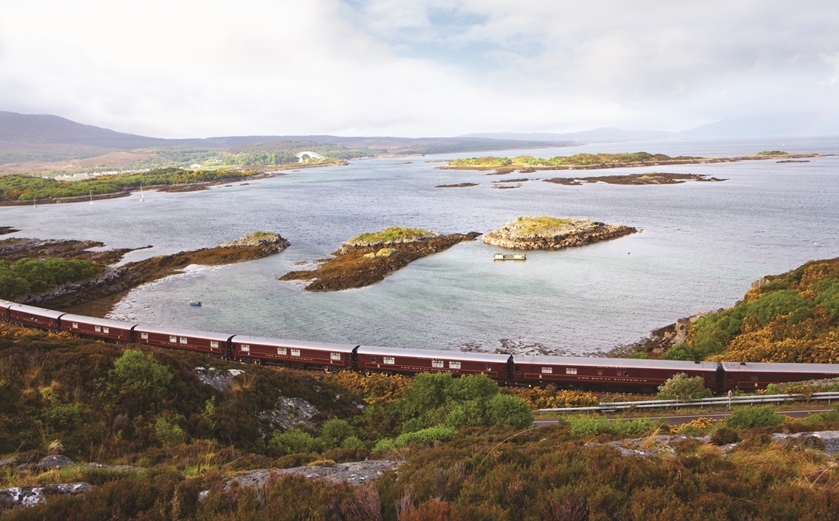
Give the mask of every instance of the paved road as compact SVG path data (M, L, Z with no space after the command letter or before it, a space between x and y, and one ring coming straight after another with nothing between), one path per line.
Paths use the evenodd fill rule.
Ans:
M723 419L731 414L729 411L725 413L685 415L662 416L648 417L649 420L655 421L662 419L669 425L677 425L690 422L698 418L709 418L717 420ZM780 411L778 413L790 416L794 418L800 418L809 416L812 414L832 411L835 409L825 409L821 410ZM555 420L538 420L533 423L538 426L553 425L557 423Z

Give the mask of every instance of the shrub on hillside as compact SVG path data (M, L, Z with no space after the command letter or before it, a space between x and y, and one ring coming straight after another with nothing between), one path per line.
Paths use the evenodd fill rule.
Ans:
M664 400L687 400L703 398L712 396L711 390L705 388L703 378L699 376L693 377L689 377L684 373L678 373L669 379L662 385L658 387L659 392L657 398Z
M784 420L783 416L777 414L771 406L767 405L762 406L737 408L729 417L724 420L725 425L733 429L744 429L773 426L781 424Z

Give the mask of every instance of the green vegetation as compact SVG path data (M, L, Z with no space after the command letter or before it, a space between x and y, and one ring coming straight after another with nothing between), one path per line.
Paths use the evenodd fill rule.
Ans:
M372 233L366 232L355 236L348 240L345 244L352 245L367 245L392 243L409 242L436 237L440 234L426 230L417 228L390 227L382 231Z
M767 404L762 406L737 408L724 422L726 426L732 429L749 429L753 428L774 426L783 423L784 419L780 414L776 413L772 407Z
M839 412L824 413L802 421L786 419L767 407L738 408L724 424L703 418L672 429L683 434L711 435L711 444L693 439L675 441L662 452L656 452L668 427L642 418L611 422L602 416L564 417L559 425L528 429L533 417L524 401L584 404L599 399L588 393L551 388L502 390L485 376L455 378L446 373L420 375L417 379L379 375L366 378L350 371L321 377L252 365L232 364L186 352L111 345L0 324L0 459L10 456L36 461L52 447L75 460L143 466L147 472L70 467L50 472L3 470L4 487L85 481L96 487L86 494L49 498L46 503L4 514L11 521L51 519L246 520L343 519L347 520L500 519L830 519L839 518L834 492L839 484L839 469L815 439L788 440L788 446L772 442L771 433L839 428ZM292 476L273 477L263 488L228 486L229 479L247 470L360 461L380 455L402 461L397 473L389 472L358 487ZM278 399L299 398L318 408L310 424L283 430L267 420L282 413ZM223 391L199 382L196 368L211 365L221 373L233 368L242 370ZM617 445L661 456L623 457ZM740 441L733 450L724 455L717 446Z
M196 171L173 168L165 168L142 173L102 175L89 179L77 181L58 181L54 179L20 175L12 175L0 177L0 201L27 201L86 196L90 194L99 195L115 193L126 190L137 189L141 186L180 185L193 183L216 182L245 177L258 173L224 170L202 170Z
M781 156L788 155L788 153L783 151L774 150L772 151L762 151L755 155L762 156Z
M448 166L457 168L470 167L483 168L506 167L536 167L571 166L612 165L622 163L639 163L696 160L703 158L688 156L671 157L663 154L650 154L646 152L638 152L636 153L612 154L605 153L591 154L578 154L570 156L557 156L549 159L537 158L530 156L519 156L511 158L490 156L474 158L465 158L452 161Z
M18 296L34 293L42 293L60 285L87 280L101 272L102 267L89 261L79 260L66 260L51 258L40 260L25 258L12 263L0 259L0 298L10 300Z
M549 234L553 232L564 231L580 222L590 222L588 221L580 221L564 218L558 218L547 216L532 217L520 216L514 221L505 226L511 227L515 232L524 235Z
M812 261L783 275L767 277L767 283L748 292L742 302L731 308L701 318L692 325L687 342L673 347L661 357L676 360L699 360L703 359L747 361L833 363L839 362L839 259Z
M678 373L668 380L658 388L659 392L657 398L663 400L687 400L711 397L712 395L711 391L705 387L703 378L699 376L693 377L689 377L684 373Z

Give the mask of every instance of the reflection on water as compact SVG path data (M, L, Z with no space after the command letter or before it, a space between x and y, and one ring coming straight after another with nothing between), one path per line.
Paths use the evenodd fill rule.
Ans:
M142 203L138 196L80 204L1 208L3 224L21 229L15 236L103 240L109 247L155 246L129 255L128 260L216 245L256 230L276 231L291 241L291 247L278 256L238 265L193 270L134 290L114 311L114 317L195 329L312 340L435 349L533 347L555 352L580 353L606 350L646 335L650 330L696 312L732 305L762 275L787 271L808 260L839 256L839 221L835 201L839 200L839 157L817 158L808 163L777 164L773 161L667 167L656 171L704 174L729 180L723 183L690 183L658 186L558 185L538 181L565 173L543 172L512 175L532 179L513 190L493 190L489 182L504 178L477 172L436 170L428 160L474 154L451 154L414 159L407 165L396 159L362 160L345 167L306 170L281 177L200 192L173 194L146 192ZM303 293L302 284L275 280L300 262L326 257L351 235L395 225L427 228L443 233L489 231L520 215L548 215L587 218L644 229L642 233L591 246L555 252L529 252L526 262L492 262L496 248L474 241L417 261L374 287L333 293ZM672 141L653 144L616 144L528 151L542 157L586 151L644 151L709 156L737 155L771 149L835 152L833 141L705 143ZM589 175L641 173L651 168L585 172ZM436 189L435 184L480 183L475 187ZM187 306L189 298L203 301L201 308Z

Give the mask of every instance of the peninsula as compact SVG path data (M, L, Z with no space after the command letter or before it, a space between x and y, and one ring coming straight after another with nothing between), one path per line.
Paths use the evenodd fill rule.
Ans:
M338 291L369 286L381 281L387 276L420 258L443 251L461 242L475 239L480 233L455 234L443 235L422 229L395 227L391 227L377 233L364 233L351 238L332 254L336 256L323 262L314 270L295 271L289 272L278 278L283 281L302 280L313 280L304 289L308 291Z
M485 234L482 239L484 243L510 249L529 250L538 250L561 249L569 247L577 247L617 238L637 232L636 228L620 225L609 225L589 219L558 218L547 216L537 217L519 217L514 221L507 223L501 228Z
M92 241L61 241L30 239L7 239L0 242L0 259L8 269L0 270L1 288L12 292L3 294L2 298L22 303L93 316L104 317L132 288L178 273L188 265L223 265L258 259L281 252L289 246L289 242L278 234L271 232L254 232L234 241L214 247L165 255L161 255L116 267L116 262L133 249L124 249L93 252L87 250L103 244ZM56 277L40 277L32 282L26 279L32 273L43 273L44 269L64 273L71 269L76 275L66 277L55 284ZM45 264L39 269L14 269L20 261L28 266L33 263Z

